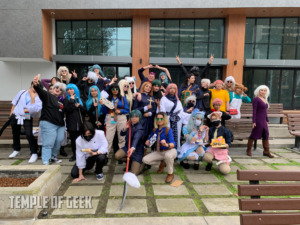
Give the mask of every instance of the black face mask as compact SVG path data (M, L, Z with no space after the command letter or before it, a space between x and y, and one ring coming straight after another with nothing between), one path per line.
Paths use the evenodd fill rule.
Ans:
M220 125L221 121L219 120L215 121L214 122L213 120L212 125L216 127Z
M188 102L187 105L188 108L194 107L194 104L192 102Z
M93 137L92 135L87 135L89 136L83 136L84 139L89 142Z

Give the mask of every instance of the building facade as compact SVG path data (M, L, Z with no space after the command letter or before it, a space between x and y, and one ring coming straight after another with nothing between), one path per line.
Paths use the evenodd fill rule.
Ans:
M222 79L231 75L235 77L236 81L248 87L250 96L253 97L253 91L259 84L267 84L271 90L270 103L283 103L285 109L300 109L300 1L277 0L279 1L257 0L248 1L242 0L218 0L214 1L192 0L178 1L154 0L150 1L118 0L113 1L103 0L42 1L2 0L0 4L1 33L0 38L0 75L1 79L0 100L11 100L20 89L28 88L34 75L40 73L42 78L50 78L55 76L57 68L61 65L66 65L70 70L74 70L81 76L86 73L93 64L97 63L102 67L105 75L112 77L115 73L119 77L127 75L133 75L138 79L137 71L140 67L150 64L156 64L166 67L170 70L173 81L178 84L183 83L184 77L175 59L178 54L183 64L189 67L196 65L204 67L212 53L215 57L208 76L211 80Z

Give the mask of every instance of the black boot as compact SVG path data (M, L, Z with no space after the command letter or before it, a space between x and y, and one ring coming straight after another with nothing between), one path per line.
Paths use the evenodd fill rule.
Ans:
M199 170L199 163L194 163L194 170Z
M213 164L212 163L208 163L205 168L206 171L211 171L212 166Z
M76 156L74 155L68 160L71 162L76 160Z
M63 145L60 149L60 155L65 157L69 155L65 152L64 147Z
M184 169L189 169L190 167L189 163L185 163L184 161L181 161L180 164Z

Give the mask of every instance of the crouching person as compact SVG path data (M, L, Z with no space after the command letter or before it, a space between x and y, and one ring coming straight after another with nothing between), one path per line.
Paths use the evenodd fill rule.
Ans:
M138 110L133 110L130 114L130 121L127 122L125 126L121 131L121 136L125 136L126 134L126 139L125 137L126 142L125 146L121 149L120 149L115 153L115 157L117 160L126 161L128 153L130 157L130 165L129 167L132 173L136 175L140 174L143 168L142 163L142 159L144 155L144 149L143 138L144 130L142 124L142 115L140 111ZM128 148L129 138L129 134L131 137L130 143L131 145L129 150ZM129 126L131 126L131 136L129 133Z
M80 136L76 140L76 163L73 167L70 175L74 178L74 182L76 182L87 179L82 174L87 170L91 170L94 166L96 162L95 172L97 180L103 180L104 176L102 170L102 169L105 164L106 159L108 150L108 144L103 131L99 130L95 130L93 124L89 122L84 122L80 130Z
M211 147L207 150L204 156L203 160L208 163L206 167L206 171L210 171L212 166L212 160L215 159L218 161L217 164L219 168L219 171L224 175L229 173L231 169L230 167L230 163L231 159L228 154L228 149L230 145L231 141L231 135L229 130L223 126L221 124L221 116L219 112L214 112L208 116L211 122L212 126L209 130L209 142L211 143Z
M150 147L150 143L156 142L156 151L151 153L147 155L143 158L143 163L150 165L152 165L160 163L158 173L162 173L166 165L168 174L165 181L166 183L170 183L174 177L173 173L174 169L173 164L174 164L174 160L177 156L177 150L175 149L176 145L173 136L172 129L167 127L168 123L168 118L165 113L159 112L161 113L157 113L155 117L154 128L145 144Z

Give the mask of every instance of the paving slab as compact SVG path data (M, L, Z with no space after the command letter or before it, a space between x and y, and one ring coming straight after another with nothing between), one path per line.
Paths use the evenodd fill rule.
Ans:
M62 174L61 177L61 184L63 184L69 176L68 174Z
M288 160L292 160L292 161L300 163L300 159L290 159Z
M73 165L77 162L75 161L70 162L69 159L71 156L67 159L69 160L63 160L61 164L61 165L66 166L75 166Z
M53 215L63 215L61 216L68 215L82 215L95 214L99 201L99 199L92 199L91 202L91 208L71 208L73 207L68 208L69 204L68 206L65 199L64 202L62 206L62 208L55 209L52 214ZM51 223L54 224L56 223ZM73 221L75 221L74 219Z
M157 173L159 166L159 164L155 165L152 165L150 169L149 170L150 173ZM174 167L179 165L178 163L178 165L175 163L174 162ZM164 172L166 172L166 168L164 168ZM174 168L174 172L176 172L176 168Z
M280 153L289 153L292 151L285 149L270 149L271 152Z
M269 166L265 165L243 165L247 168L245 169L252 170L275 170Z
M291 153L293 152L289 153L276 153L279 155L284 158L289 159L300 159L300 154L296 153Z
M59 219L40 219L36 221L34 225L51 225L55 224L72 225L80 225L84 224L91 225L107 225L128 224L137 224L137 220L139 225L154 225L152 224L167 225L177 224L184 225L207 225L207 223L204 218L205 217L200 216L196 216L180 217L141 217L111 218L93 218ZM217 218L215 215L212 219ZM222 222L217 224L223 224ZM125 203L124 206L125 208Z
M264 159L260 159L263 161L270 164L275 163L283 164L287 164L291 163L287 160L282 158L268 158Z
M73 180L71 184L74 185L89 184L103 184L105 181L107 177L108 176L104 175L104 179L99 181L99 180L96 179L96 175L94 174L84 174L84 176L86 179L87 180L82 180L79 182L74 182Z
M237 172L238 169L240 169L240 167L234 165L232 166L233 165L230 166L231 170L230 172ZM214 166L214 169L218 171L218 169L219 171L218 166Z
M29 164L28 161L30 159L26 159L22 161L19 165L43 165L41 158L40 160L39 158L36 162Z
M274 165L274 166L280 170L287 171L300 171L300 166L288 166Z
M112 184L113 183L124 183L123 176L125 174L117 174L113 176ZM140 182L144 182L144 179L142 174L140 175L137 176L137 177L139 181Z
M155 183L153 184L160 183L165 183L166 175L167 174L151 174L151 183ZM183 180L178 176L180 175L174 175L174 177L173 181L178 180Z
M70 186L65 193L64 196L92 196L96 197L100 196L100 195L102 191L103 187L99 185L100 186Z
M114 174L124 174L124 168L127 166L124 164L120 165L115 166L115 169Z
M141 187L140 188L136 188L132 187L129 185L127 185L127 196L146 196L145 186L141 185ZM110 192L109 196L123 196L124 185L112 185L110 188Z
M199 195L232 195L232 193L223 185L193 185L194 188Z
M61 169L61 173L64 174L65 173L66 174L70 174L73 167L74 166L62 166Z
M202 201L210 213L211 212L239 212L238 199L228 198L209 198L205 199L202 199Z
M234 161L240 164L263 164L263 162L256 159L234 159Z
M211 174L188 174L186 175L190 182L195 183L219 183L221 182L215 175Z
M246 182L247 183L249 182L243 181L238 181L237 179L237 175L235 174L226 174L228 175L224 175L224 177L228 182L232 182L245 183Z
M189 193L184 185L181 185L177 187L173 187L169 185L153 185L154 195L174 196L175 195L189 195Z
M220 224L225 225L240 225L240 217L238 216L205 216L204 219L206 220L207 224L208 225L216 225Z
M7 159L5 160L0 160L0 166L5 165L11 165L18 160L12 159L14 160Z
M0 220L0 224L3 225L34 225L32 224L36 221L34 220L29 220L23 219L25 220Z
M163 213L171 213L192 212L199 212L199 211L194 202L192 199L157 199L156 202L158 212Z
M107 214L128 214L135 213L133 214L140 213L148 213L148 211L146 199L126 199L123 206L122 210L120 212L120 206L122 199L109 199L107 204L106 211ZM124 223L125 222L121 223L124 224ZM141 223L139 222L138 222L139 224ZM135 223L137 222L136 220Z

